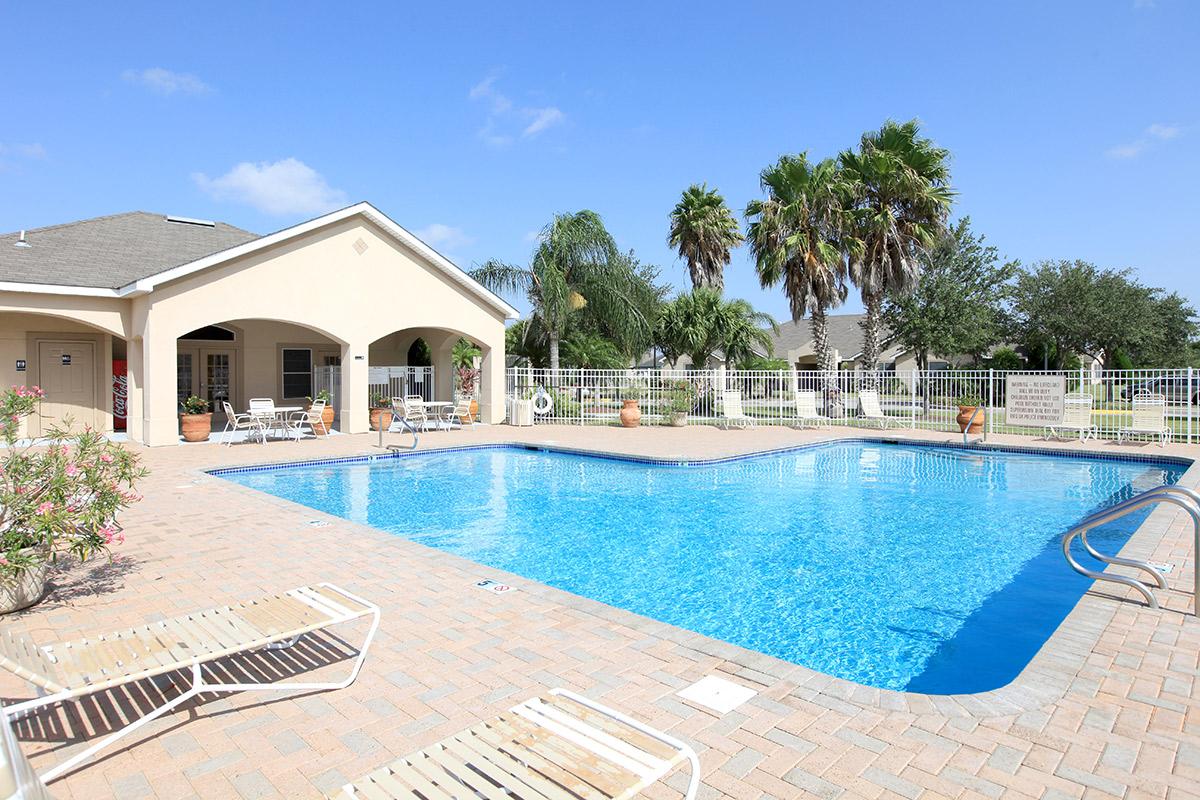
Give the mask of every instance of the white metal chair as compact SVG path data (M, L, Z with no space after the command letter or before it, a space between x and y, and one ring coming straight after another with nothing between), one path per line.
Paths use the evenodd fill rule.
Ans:
M1077 434L1081 442L1085 441L1090 435L1094 439L1097 435L1097 428L1092 422L1092 414L1094 398L1091 394L1083 393L1065 394L1063 417L1060 423L1046 427L1044 431L1045 438L1068 438L1065 434Z
M882 412L878 390L861 390L858 395L861 417L879 425L884 430L896 421Z
M223 409L226 416L226 425L221 434L225 437L224 445L231 445L236 431L246 431L248 442L251 436L260 437L265 443L265 432L260 418L249 413L236 413L229 401L222 401Z
M1166 398L1163 394L1137 393L1132 400L1132 421L1130 425L1118 428L1117 442L1121 443L1125 437L1145 435L1158 438L1161 447L1171 441L1172 433L1166 421Z
M700 784L700 763L693 748L678 739L586 697L561 689L553 689L543 696L524 701L498 717L482 722L385 766L342 788L335 799L366 798L373 800L410 800L418 797L445 800L552 799L627 800L666 777L686 761L692 768L684 800L695 800Z
M723 391L722 396L722 417L726 427L756 427L756 421L745 413L742 406L742 396L740 391Z
M270 398L252 398L249 402L249 413L260 419L263 430L263 437L264 443L268 433L276 428L284 435L288 433L285 419L280 418L276 410L274 400Z
M315 431L320 428L326 436L330 433L324 422L323 413L327 404L324 399L313 400L308 410L291 413L285 423L288 430L298 442L302 437L305 424Z
M829 416L819 413L816 404L816 391L796 391L795 396L795 402L797 410L797 422L803 427L810 423L823 424L828 424L833 421Z
M453 407L448 410L446 420L447 427L453 427L456 423L460 429L467 426L473 428L475 424L474 418L471 414L470 408L471 398L466 396L462 396L457 398Z
M393 397L391 401L393 413L414 428L422 431L427 430L431 421L420 397L416 396L415 400L410 400L406 397Z
M345 688L355 681L379 625L380 608L330 583L320 583L256 600L194 613L79 640L40 647L9 630L0 632L0 666L48 694L4 707L1 725L34 709L79 698L160 675L182 671L190 673L190 688L43 774L42 781L50 782L121 738L197 695L233 691L315 691ZM371 624L348 677L333 682L213 683L205 681L201 666L223 657L256 650L290 648L302 635L368 617Z

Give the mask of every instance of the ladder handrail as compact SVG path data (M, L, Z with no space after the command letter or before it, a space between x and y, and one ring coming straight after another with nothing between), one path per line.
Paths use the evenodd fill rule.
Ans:
M1164 502L1180 507L1188 513L1193 523L1194 545L1194 613L1200 617L1200 494L1185 487L1160 485L1087 517L1063 535L1062 551L1069 565L1076 571L1090 578L1119 583L1136 589L1145 597L1149 606L1157 609L1159 605L1148 584L1138 579L1090 570L1079 564L1070 553L1071 542L1078 537L1090 555L1102 562L1144 570L1154 578L1157 588L1166 589L1167 584L1160 571L1144 561L1104 555L1095 550L1087 540L1087 532L1098 526L1113 521L1142 508Z
M981 405L974 409L963 432L963 442L964 446L968 445L968 435L971 427L977 415L985 408ZM986 425L985 427L984 434L982 438L986 441Z
M415 427L401 414L397 414L393 406L392 411L393 416L392 423L399 422L405 430L413 436L414 440L412 446L408 448L404 448L398 445L387 445L387 449L392 450L409 449L414 450L418 448L419 442L419 436ZM383 437L385 431L385 427L381 425L379 429L379 447L384 448Z

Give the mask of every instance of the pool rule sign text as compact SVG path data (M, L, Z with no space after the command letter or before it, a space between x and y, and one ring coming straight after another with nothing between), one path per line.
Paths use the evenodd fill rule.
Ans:
M1061 423L1064 412L1065 376L1055 375L1018 374L1006 376L1006 408L1005 421L1007 425L1036 427L1042 427Z

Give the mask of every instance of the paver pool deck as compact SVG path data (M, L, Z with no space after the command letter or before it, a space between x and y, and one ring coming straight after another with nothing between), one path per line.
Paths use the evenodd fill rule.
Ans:
M379 603L384 612L380 631L357 682L345 690L297 695L207 695L158 720L50 787L61 798L312 798L554 685L578 690L693 743L701 753L705 798L889 797L1200 798L1200 623L1192 613L1192 529L1185 513L1160 506L1122 552L1174 564L1162 610L1149 610L1115 583L1094 586L1013 685L976 696L926 696L864 687L551 588L206 475L203 470L225 466L376 453L376 434L226 448L210 444L138 450L151 470L142 501L123 516L127 538L114 563L92 562L56 574L52 593L39 605L3 621L43 645L326 580ZM758 451L834 437L880 435L856 429L726 431L708 427L636 429L555 426L499 427L422 434L421 449L513 441L663 457L706 458ZM33 716L16 727L23 750L43 772L140 708L177 692L171 681L158 679ZM231 675L305 672L306 680L331 677L348 668L329 638L323 644L227 659L218 668ZM679 699L677 690L714 673L753 688L759 695L731 713L719 715ZM1063 443L997 436L991 442L1058 449L1200 457L1200 447ZM6 701L33 696L29 686L4 673L0 693ZM887 438L959 442L961 435L889 430ZM481 578L500 578L520 590L500 597L472 587ZM645 795L673 799L685 785L686 769ZM1191 468L1181 483L1200 486L1200 468Z

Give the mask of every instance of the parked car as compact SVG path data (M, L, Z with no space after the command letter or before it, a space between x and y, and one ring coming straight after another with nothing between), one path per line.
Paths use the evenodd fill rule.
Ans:
M1122 389L1121 395L1123 399L1130 400L1138 393L1143 393L1161 394L1165 396L1168 403L1185 404L1189 402L1189 383L1186 377L1163 377L1136 383L1129 384ZM1200 381L1192 381L1190 400L1191 404L1200 404Z

